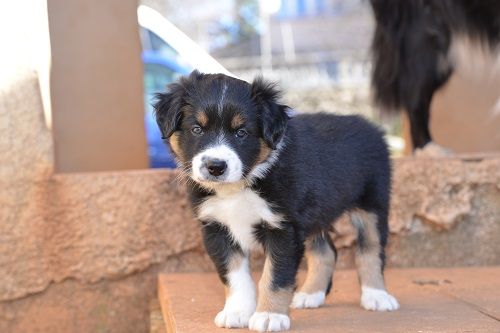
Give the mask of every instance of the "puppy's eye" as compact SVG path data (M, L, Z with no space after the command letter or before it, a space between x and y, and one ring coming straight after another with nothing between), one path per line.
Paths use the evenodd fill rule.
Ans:
M197 125L195 125L191 128L191 132L195 135L199 135L203 134L203 131L201 127Z
M238 129L236 133L236 135L238 138L242 138L246 136L247 136L248 132L244 129Z

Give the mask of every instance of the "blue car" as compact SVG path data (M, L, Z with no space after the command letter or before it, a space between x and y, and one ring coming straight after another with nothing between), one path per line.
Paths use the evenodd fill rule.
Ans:
M174 159L168 147L161 138L161 134L154 118L152 105L155 92L165 91L165 86L174 81L180 76L190 73L190 69L179 64L174 60L170 59L160 52L149 50L145 50L142 54L142 59L144 67L144 85L145 117L145 125L148 147L148 153L151 168L175 168L176 166Z

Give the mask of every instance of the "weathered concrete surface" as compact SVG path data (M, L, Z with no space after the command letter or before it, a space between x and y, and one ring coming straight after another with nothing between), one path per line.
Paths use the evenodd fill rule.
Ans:
M390 269L385 273L389 291L399 300L401 308L393 312L375 312L363 310L359 304L360 292L356 271L338 271L334 275L332 292L327 297L325 305L317 309L294 309L290 310L291 332L330 332L334 333L339 332L437 332L441 333L464 332L478 332L491 333L500 331L500 267L481 268L421 269ZM212 321L215 316L222 308L224 303L223 287L214 274L161 274L159 280L159 297L168 332L191 333L205 332L224 333L227 329L217 328ZM246 329L239 329L238 332L251 332ZM199 287L193 291L192 285Z
M83 282L95 282L105 278L121 277L147 268L151 265L162 262L168 257L199 247L199 236L187 205L184 190L175 183L175 173L156 171L136 171L138 172L55 175L41 186L45 195L26 197L38 205L38 221L20 219L10 227L2 224L4 241L1 245L9 255L0 257L1 266L0 273L5 283L0 284L0 300L13 299L45 289L51 282L58 282L70 277ZM24 210L19 205L16 210Z
M196 266L199 270L209 270L208 262L201 253L191 251L178 255L166 260L160 265L154 265L145 270L114 278L103 279L98 282L92 283L82 282L71 278L52 284L42 292L38 293L12 301L0 302L0 332L4 333L27 332L58 332L65 333L114 332L118 333L127 332L133 333L142 332L148 332L150 316L149 302L156 297L156 280L158 272L172 272L189 270Z

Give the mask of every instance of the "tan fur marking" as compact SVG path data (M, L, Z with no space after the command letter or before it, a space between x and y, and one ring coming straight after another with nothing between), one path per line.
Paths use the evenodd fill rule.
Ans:
M263 272L259 284L259 291L257 307L257 312L269 312L287 314L293 297L293 287L277 290L272 290L271 284L272 280L272 263L269 257L267 257L264 266Z
M335 254L331 248L326 244L324 251L320 251L311 248L309 244L312 240L306 240L306 250L305 255L307 262L307 274L306 279L299 292L304 292L310 294L326 290L332 278L335 266Z
M231 127L234 129L239 129L244 123L244 119L241 114L238 113L234 115L231 121Z
M198 111L196 115L196 118L200 126L206 126L208 123L208 117L206 113L202 111Z
M361 285L379 289L385 290L385 285L381 269L382 267L382 263L379 255L380 251L379 235L376 227L377 221L377 215L358 209L351 213L351 219L354 225L363 232L364 244L363 250L358 247L355 254L355 260Z
M263 162L268 159L269 155L270 155L272 150L268 146L265 142L264 140L260 139L260 152L256 164L259 164Z
M174 132L170 138L169 139L170 146L173 152L182 160L183 160L182 150L180 149L179 140L179 134L175 132Z

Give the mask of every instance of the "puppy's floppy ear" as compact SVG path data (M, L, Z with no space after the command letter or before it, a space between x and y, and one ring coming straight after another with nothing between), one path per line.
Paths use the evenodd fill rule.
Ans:
M258 110L261 123L262 136L264 140L270 148L275 149L282 138L286 128L289 117L286 112L289 107L278 103L279 99L281 95L281 91L277 88L275 83L268 82L264 81L261 77L257 77L251 84L251 97Z
M190 75L181 77L178 81L167 86L167 93L157 93L154 98L155 102L153 105L155 118L164 139L169 138L175 131L179 129L182 113L181 109L187 104L185 100L188 91L193 88L193 82L201 80L205 75L197 70L193 70Z
M155 101L153 105L155 118L163 138L165 139L170 137L179 127L182 114L181 109L183 105L183 97L185 89L181 83L172 83L167 88L167 93L156 93L154 99Z

